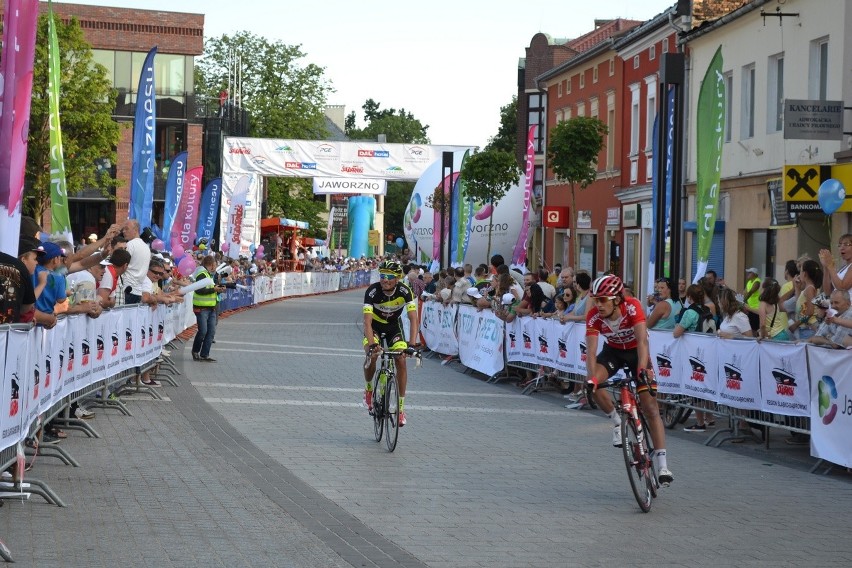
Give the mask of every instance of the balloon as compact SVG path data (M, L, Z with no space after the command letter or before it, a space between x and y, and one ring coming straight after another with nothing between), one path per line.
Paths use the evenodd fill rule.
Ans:
M158 238L153 241L152 240L151 247L152 249L158 252L162 252L165 248L165 242Z
M259 260L263 258L263 254L262 251L258 250L257 251L255 254L255 258Z
M197 266L195 260L190 256L186 256L178 263L178 269L182 275L187 276L191 275L195 270Z
M265 249L264 245L261 245L257 247L256 251L262 255L263 254Z
M818 189L818 201L825 214L830 215L839 209L843 204L846 197L846 192L842 183L836 179L830 178L823 182Z
M404 247L405 241L402 237L397 237L395 242L397 247L401 249Z
M173 244L172 249L172 253L173 255L176 259L184 256L185 255L185 251L183 247L179 244Z
M226 241L224 244L223 242L220 248L221 251L226 253L229 249L229 245Z
M249 245L249 249L252 254L255 253L256 249L254 242Z

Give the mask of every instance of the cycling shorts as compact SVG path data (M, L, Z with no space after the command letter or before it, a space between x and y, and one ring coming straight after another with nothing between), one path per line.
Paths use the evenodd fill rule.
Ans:
M604 366L608 374L607 378L610 378L620 370L627 366L634 370L636 379L637 389L638 393L649 391L654 397L657 392L657 383L655 377L648 380L643 378L645 374L639 372L638 363L638 353L636 349L629 349L625 350L613 348L609 344L605 344L602 350L597 357L597 363Z
M401 320L398 319L393 322L387 324L383 324L374 320L372 323L372 328L374 335L374 343L379 344L380 336L384 335L386 344L390 350L402 350L408 347L402 326ZM363 339L363 345L365 346L369 343L366 335Z

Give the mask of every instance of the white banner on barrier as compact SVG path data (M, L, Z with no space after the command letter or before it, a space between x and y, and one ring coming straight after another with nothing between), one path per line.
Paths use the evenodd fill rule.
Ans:
M437 342L433 350L444 355L457 356L459 353L458 338L456 330L456 317L457 309L456 305L446 307L437 302L427 302L435 304L437 308L439 324Z
M112 376L119 373L122 369L122 362L124 325L123 312L128 310L114 310L102 315L101 318L108 316L106 328L107 334L104 339L106 343L105 360L108 375Z
M76 385L76 378L78 370L78 359L82 351L81 347L83 337L86 331L85 327L81 321L82 316L67 316L65 363L63 374L63 382L64 380L63 394L69 394L75 391Z
M684 387L684 376L681 367L680 361L685 361L686 357L683 344L673 337L672 332L649 330L649 348L651 362L656 374L659 392L671 394L685 394Z
M537 364L537 359L536 354L537 348L536 335L536 325L535 318L527 317L522 318L517 318L520 322L521 339L520 344L520 360L525 363L532 364Z
M517 318L512 321L505 324L505 346L507 361L511 362L520 361L521 355L522 329L520 319Z
M25 379L26 373L21 374L19 369L21 357L26 358L25 350L26 332L5 331L0 333L0 352L5 353L2 396L0 400L0 440L0 447L5 448L17 442L22 436L22 425L26 402L20 397L25 396L26 390Z
M811 377L810 398L812 402L811 413L811 455L847 467L852 467L852 438L849 434L852 429L852 374L848 372L849 352L844 350L829 350L824 348L808 346L807 350Z
M135 350L136 346L135 335L137 327L136 322L136 309L132 307L121 310L122 321L123 337L121 338L119 351L121 362L119 366L119 371L123 371L135 367Z
M425 302L422 306L420 325L420 331L424 341L431 351L437 345L439 334L440 324L439 315L437 307L438 304L434 302Z
M735 408L750 410L760 410L761 406L759 352L757 342L727 339L722 339L717 346L719 386L719 402Z
M64 346L63 339L66 329L66 323L64 319L57 322L56 326L46 332L47 344L47 351L44 357L44 388L50 390L52 400L59 400L62 396L63 383L62 378L62 365L61 361Z
M762 411L793 416L810 416L810 392L805 345L794 345L764 341L759 344L759 350L761 379Z
M572 323L564 323L554 322L552 329L552 337L550 345L555 347L555 358L554 367L560 371L570 373L576 372L577 366L579 359L579 350L573 332L576 326Z
M21 332L24 335L23 348L26 352L25 356L21 357L19 364L18 376L22 378L21 384L23 394L23 385L26 384L26 394L22 396L22 400L26 400L26 408L22 428L22 432L26 433L30 431L30 426L35 422L39 415L41 410L39 399L40 385L35 383L35 376L33 372L33 367L35 362L33 357L36 349L36 334L33 329L28 332ZM8 348L13 348L12 344Z
M500 372L504 366L502 354L502 347L504 340L503 323L489 310L476 311L473 306L465 305L460 305L458 309L458 317L459 357L462 364L490 377Z
M81 334L79 341L74 340L79 349L76 356L77 362L76 366L77 370L75 380L75 390L79 390L91 384L92 383L91 376L92 363L90 339L93 337L93 327L91 318L84 315L78 315L73 317L79 318L77 325Z
M106 314L102 314L101 316L95 319L91 320L92 330L92 339L94 343L91 355L92 364L91 369L91 382L96 382L107 378L106 360L105 356L108 332Z
M716 352L716 347L718 340L715 336L704 334L685 334L679 340L684 346L686 358L682 359L681 368L684 379L683 384L684 393L693 396L714 402L718 401L719 376L718 369L718 356Z
M35 350L32 356L34 378L34 382L39 388L37 393L39 406L43 409L47 409L52 405L53 397L53 390L47 378L46 366L46 362L51 350L51 339L48 331L40 327L33 329Z
M548 318L535 318L535 322L536 338L535 342L537 363L550 368L554 368L556 363L557 341L558 336L556 328L552 319Z

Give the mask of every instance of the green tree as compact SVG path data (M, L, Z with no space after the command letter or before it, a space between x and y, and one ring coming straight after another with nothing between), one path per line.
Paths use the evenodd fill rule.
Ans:
M271 41L247 31L241 31L234 34L208 39L205 44L204 56L197 62L195 72L196 92L214 98L228 88L228 75L234 56L241 61L239 94L239 103L250 115L249 133L252 137L298 139L324 139L328 136L324 111L328 95L333 89L325 77L323 68L313 64L303 64L299 61L306 56L299 45L288 45L280 41ZM271 214L307 221L312 227L311 233L325 224L318 216L325 204L314 200L309 180L290 178L268 178L268 207Z
M575 116L567 121L560 122L551 130L547 150L549 165L558 179L569 184L571 195L570 229L574 242L574 263L578 257L578 240L576 236L576 187L584 188L596 180L598 157L604 146L604 139L608 132L606 124L596 117Z
M491 256L492 221L494 208L512 186L518 184L520 177L521 171L513 154L502 150L490 149L475 153L467 158L460 174L460 178L465 187L466 193L474 199L483 203L491 203L492 207L489 222L487 257ZM443 192L436 192L435 196L439 206L443 206Z
M345 132L348 138L354 140L377 140L379 135L385 135L387 143L430 144L427 135L428 125L424 125L409 112L404 109L381 109L381 104L370 98L362 106L366 127L356 128L357 116L354 111L348 114L345 120ZM384 234L404 235L403 226L404 214L414 186L413 182L399 182L391 181L388 185L384 208Z
M518 109L517 102L517 97L513 96L511 102L500 108L500 125L497 134L491 138L485 148L487 150L500 150L515 155L517 152L517 113Z
M241 106L251 114L250 135L256 137L300 139L324 139L327 135L325 124L324 109L331 86L324 76L324 69L314 64L299 64L304 55L299 46L287 45L280 41L273 42L247 31L242 31L207 40L203 57L197 61L195 70L196 92L211 97L218 97L219 93L228 89L228 72L234 56L241 62L239 94Z
M362 106L366 126L360 129L356 127L356 112L352 112L345 118L345 135L352 140L377 140L379 135L385 135L387 143L405 143L428 144L429 140L427 135L428 125L424 125L409 112L402 108L379 109L381 105L372 99L368 99Z
M85 40L77 18L72 18L66 25L59 17L55 16L61 70L59 99L67 190L69 195L75 195L85 189L97 188L107 197L118 182L97 165L116 161L116 150L120 137L120 125L112 119L117 94L104 67L94 63L91 47ZM26 212L39 219L50 206L48 61L48 16L39 16L34 63L32 96L25 180L26 187L25 200Z

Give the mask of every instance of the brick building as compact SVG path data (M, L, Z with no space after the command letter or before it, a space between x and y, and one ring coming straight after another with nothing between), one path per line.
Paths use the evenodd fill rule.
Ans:
M78 20L85 37L92 47L95 61L106 68L118 93L114 113L115 120L128 126L122 129L115 165L106 160L99 166L111 171L119 181L114 200L104 197L99 189L93 188L68 198L74 235L80 236L92 233L102 234L113 221L127 219L132 155L133 120L138 79L145 56L152 47L157 46L158 50L155 60L156 86L156 155L158 170L155 185L154 222L161 225L165 180L169 160L180 151L188 151L188 168L205 163L205 124L207 113L194 96L194 59L203 53L204 37L204 14L196 14L61 3L53 3L54 12L67 22L73 17ZM48 13L48 2L40 2L40 13ZM44 224L49 227L50 216L48 211Z

